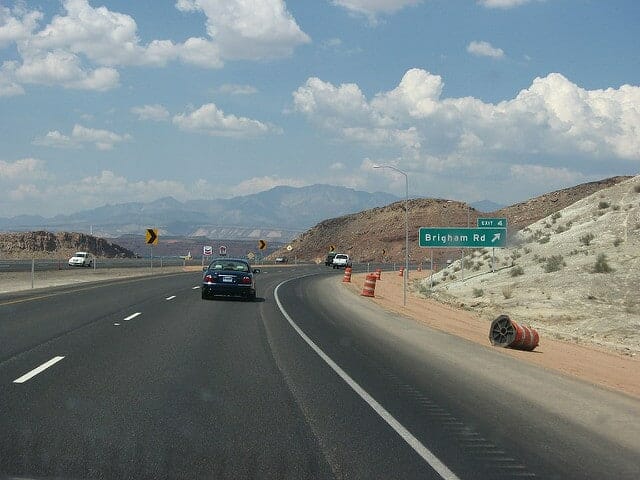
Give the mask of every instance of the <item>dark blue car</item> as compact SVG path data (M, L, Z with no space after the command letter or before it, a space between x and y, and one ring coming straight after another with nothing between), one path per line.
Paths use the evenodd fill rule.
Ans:
M204 270L202 286L202 299L207 299L218 295L225 296L241 297L247 300L254 300L256 296L255 274L259 273L260 269L253 269L246 260L222 257L213 260Z

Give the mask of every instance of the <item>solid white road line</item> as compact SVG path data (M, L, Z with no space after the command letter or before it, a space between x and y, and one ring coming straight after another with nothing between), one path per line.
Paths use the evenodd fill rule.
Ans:
M57 356L46 362L22 376L12 382L15 383L20 383L18 384L24 383L53 365L65 358L64 356Z
M291 280L287 280L279 284L274 291L274 296L277 304L281 312L291 326L299 335L326 364L374 410L396 433L445 480L460 480L457 476L414 436L380 404L354 380L306 335L287 313L282 304L279 298L278 291L280 287Z
M174 295L172 296L170 296L165 299L165 300L169 301L174 299L177 297Z
M114 326L119 326L122 324L118 323L114 323Z
M137 312L133 314L125 318L124 317L124 321L128 321L133 319L141 315L141 312Z

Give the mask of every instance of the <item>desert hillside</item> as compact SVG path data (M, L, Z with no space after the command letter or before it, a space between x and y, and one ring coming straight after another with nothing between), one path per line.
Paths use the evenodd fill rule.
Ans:
M492 258L490 250L478 250L433 276L434 288L429 278L418 286L419 291L434 298L478 311L489 319L505 312L518 322L532 325L544 333L579 342L596 344L631 355L640 354L640 297L637 292L640 281L640 175L598 191L570 205L555 211L524 228L511 239L510 248L496 249L495 274L489 270Z
M404 262L405 226L404 200L386 206L323 221L291 242L292 251L280 249L269 257L286 256L303 260L322 261L333 244L339 252L349 253L356 262ZM421 262L430 257L431 252L418 246L418 228L429 226L475 226L477 217L508 217L511 234L525 227L598 191L630 178L626 177L614 177L584 184L546 194L492 213L482 213L461 202L442 199L413 199L409 201L409 227L410 257L412 262ZM434 249L434 263L442 266L448 258L459 258L460 253L441 249Z
M69 232L54 233L43 231L32 232L0 233L0 259L50 258L67 258L77 251L88 251L99 257L112 258L130 258L135 255L132 251L103 239L81 233Z

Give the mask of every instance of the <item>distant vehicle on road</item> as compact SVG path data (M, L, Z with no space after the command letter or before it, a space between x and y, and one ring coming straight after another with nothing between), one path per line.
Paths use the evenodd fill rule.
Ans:
M278 257L275 259L275 263L288 263L288 261L287 257Z
M338 268L342 268L351 267L352 263L349 257L349 255L345 254L341 254L339 253L334 256L332 263L332 266L334 269Z
M77 266L84 267L92 267L94 263L94 259L92 254L88 252L77 252L68 260L68 265L73 267Z
M336 253L332 252L328 254L325 260L325 266L332 266L333 264L333 260L336 255Z
M206 299L211 298L217 295L226 296L240 297L250 301L256 299L256 293L255 274L260 273L260 269L253 269L246 260L223 257L212 260L208 267L203 268L204 272L201 291L202 299Z

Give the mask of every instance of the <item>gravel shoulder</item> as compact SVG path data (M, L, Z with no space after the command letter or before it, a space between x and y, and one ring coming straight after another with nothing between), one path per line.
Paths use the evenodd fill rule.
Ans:
M407 296L407 306L403 306L402 278L395 272L383 272L381 280L376 283L375 296L371 300L385 309L408 317L434 328L482 345L501 354L520 359L547 369L578 378L584 381L640 398L640 359L592 345L582 345L554 338L541 332L540 345L532 352L528 352L492 347L489 341L489 332L491 320L476 312L467 310L421 296L414 288L415 280L428 279L428 272L411 271L410 276L410 290ZM365 274L353 274L351 283L342 283L343 288L348 288L355 294L361 294ZM509 312L510 316L515 320L520 320Z

